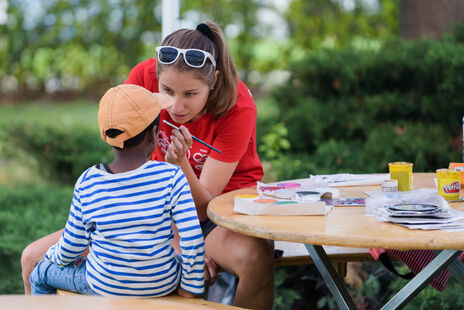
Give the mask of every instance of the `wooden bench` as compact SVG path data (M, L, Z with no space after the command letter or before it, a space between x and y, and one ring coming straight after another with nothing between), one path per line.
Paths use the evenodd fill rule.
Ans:
M323 246L328 256L338 273L343 277L346 275L348 262L356 262L373 261L374 259L371 255L368 248L354 248L330 246ZM275 250L283 250L283 256L276 259L275 262L275 266L286 266L306 264L312 264L314 263L311 257L308 253L304 245L305 244L280 241L275 241Z
M226 305L209 301L199 298L186 298L176 295L154 298L138 298L116 297L107 297L82 295L72 292L61 290L57 290L57 295L28 296L20 295L6 295L0 296L0 303L2 309L25 309L64 310L72 310L93 309L104 310L108 309L115 310L162 309L194 310L238 310L243 308Z
M344 278L347 274L347 262L358 262L373 261L374 259L367 248L354 248L330 246L323 246L328 256L338 273ZM275 241L275 249L278 250L283 251L283 255L275 260L275 267L285 266L289 266L310 264L314 263L307 251L304 244L298 243L279 241ZM192 303L197 303L201 301L202 305L214 307L210 309L230 309L219 307L224 305L200 299L189 299L174 295L155 299L169 301L184 302L188 305ZM56 295L66 296L77 295L79 294L67 291L58 290Z

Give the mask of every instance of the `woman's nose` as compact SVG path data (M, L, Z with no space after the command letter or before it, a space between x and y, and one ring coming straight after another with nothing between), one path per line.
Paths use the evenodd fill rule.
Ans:
M171 108L171 111L175 113L178 112L182 112L184 105L181 98L178 96L174 96L173 99L174 99L173 103L170 108Z

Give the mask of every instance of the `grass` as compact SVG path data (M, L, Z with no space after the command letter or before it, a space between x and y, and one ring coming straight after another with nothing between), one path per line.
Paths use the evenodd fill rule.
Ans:
M34 102L18 104L6 104L0 105L0 123L7 123L11 121L37 123L51 123L57 126L71 126L77 124L81 126L98 128L97 125L97 118L98 106L96 102L77 100L79 101L67 102Z
M97 118L98 106L94 101L88 101L78 100L70 102L33 102L17 104L4 104L0 105L0 124L8 126L8 124L17 123L40 124L53 124L53 126L64 127L78 126L82 128L91 128L98 132ZM24 184L42 184L46 183L42 177L42 171L36 160L30 156L21 149L15 149L13 154L5 156L5 152L2 152L5 146L0 134L0 184L7 184L11 185Z
M18 104L4 104L0 105L0 123L7 123L13 121L36 123L56 124L56 126L70 126L77 124L86 127L93 127L97 128L97 122L98 104L92 101L86 101L79 100L70 102L33 102ZM262 99L255 99L258 111L258 121L262 119L268 119L271 117L278 117L278 109L270 100Z

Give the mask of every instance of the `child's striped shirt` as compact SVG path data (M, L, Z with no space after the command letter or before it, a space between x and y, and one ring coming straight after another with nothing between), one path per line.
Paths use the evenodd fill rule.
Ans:
M91 167L82 174L76 183L68 220L63 234L57 244L51 247L46 254L46 258L58 264L65 265L71 263L83 253L91 241L89 254L86 263L86 277L92 289L97 293L103 295L125 295L147 297L167 295L176 289L180 279L180 286L185 290L194 294L201 294L204 290L204 242L195 207L186 178L180 168L169 163L149 161L137 169L123 173L113 174ZM182 263L178 261L171 245L174 236L171 227L172 220L179 231Z

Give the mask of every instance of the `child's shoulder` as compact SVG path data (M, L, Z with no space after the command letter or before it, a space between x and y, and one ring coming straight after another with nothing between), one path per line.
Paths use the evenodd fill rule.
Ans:
M179 166L167 162L163 162L154 160L151 160L147 162L146 169L153 169L161 172L170 172L173 174L178 174L179 172L183 174L182 171Z
M147 167L153 168L154 167L159 168L172 169L176 170L181 168L173 164L166 162L159 161L155 160L150 160L146 163L148 163Z
M145 169L151 170L152 174L164 179L170 183L175 184L184 179L187 183L185 175L179 166L170 163L157 161L151 159L146 165Z

